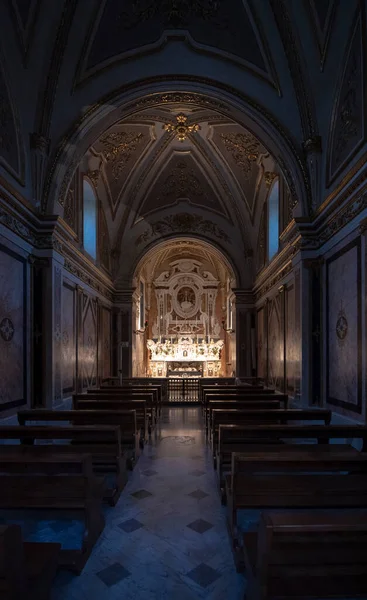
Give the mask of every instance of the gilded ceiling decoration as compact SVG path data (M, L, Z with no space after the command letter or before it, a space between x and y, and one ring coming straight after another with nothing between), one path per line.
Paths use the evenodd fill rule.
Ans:
M237 166L240 166L242 172L247 178L251 176L252 168L252 163L256 162L260 153L260 142L253 136L249 133L230 133L226 134L220 134L220 138L221 138L227 151L231 154Z
M176 123L174 124L170 123L163 125L164 130L170 133L174 133L176 138L181 142L185 141L190 133L196 132L200 130L200 124L187 124L188 117L182 114L176 115Z
M272 184L272 183L277 176L277 173L269 171L266 171L264 174L264 180L267 188L270 188Z
M103 154L105 159L110 165L113 179L116 181L120 178L121 174L130 158L132 154L143 139L143 134L141 133L119 131L121 132L111 132L100 138L100 142L103 148Z
M364 79L365 73L365 34L362 19L364 15L359 8L351 34L340 80L337 87L338 93L332 119L329 148L329 184L334 179L352 158L365 140L365 124L366 112L365 83Z
M130 57L136 53L150 52L164 43L166 38L178 38L203 51L221 56L225 59L229 56L278 89L276 77L267 43L262 34L254 8L255 4L252 0L239 1L235 0L138 0L120 3L104 0L98 4L84 47L76 78L78 82L117 61Z
M171 215L164 218L149 225L149 228L144 231L136 240L136 245L138 246L150 240L156 236L160 236L171 233L200 233L206 235L213 236L230 244L230 238L218 225L207 219L205 219L201 216L190 213L178 213L180 214Z

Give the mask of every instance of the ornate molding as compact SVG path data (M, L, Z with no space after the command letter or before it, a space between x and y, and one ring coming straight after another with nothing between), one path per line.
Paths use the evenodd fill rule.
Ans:
M259 300L274 286L290 273L291 273L293 269L292 263L290 260L286 265L281 268L274 276L268 278L268 280L257 290L255 294L255 298L256 302Z
M264 178L265 184L268 189L270 188L274 180L277 177L277 173L269 171L265 171L267 172L264 172Z
M95 104L90 106L82 116L75 121L54 152L44 190L43 207L45 207L50 198L51 188L54 181L54 176L60 164L68 164L62 180L58 194L58 202L63 205L64 197L73 173L86 150L82 150L74 156L71 162L63 155L70 143L70 139L76 135L81 125L103 106L114 103L119 94L138 90L142 86L164 83L172 85L172 76L160 76L145 79L138 84L132 83L108 94ZM301 179L305 187L307 202L310 198L309 177L305 161L288 132L282 126L276 118L250 97L227 85L203 77L175 75L175 84L200 84L206 86L210 85L222 91L243 102L263 116L275 129L287 145L289 150L292 154L299 170ZM135 113L140 110L154 106L172 103L181 105L185 103L219 111L227 115L231 113L232 108L225 104L204 94L184 92L177 92L163 93L155 92L139 100L130 100L124 106L120 108L113 121L111 119L106 127L120 121L131 113Z
M250 178L252 171L252 163L256 162L260 154L260 143L251 133L233 133L223 134L220 135L226 149L231 155L236 164L241 170L246 179Z
M154 223L150 224L149 228L137 238L135 243L137 246L145 242L158 235L162 235L172 233L191 233L195 232L213 236L230 244L230 238L218 225L209 220L205 219L201 216L188 213L180 213L178 214L168 216Z
M67 271L79 279L87 285L109 300L113 302L113 293L104 286L95 278L88 274L84 269L77 265L67 257L65 258L64 267Z

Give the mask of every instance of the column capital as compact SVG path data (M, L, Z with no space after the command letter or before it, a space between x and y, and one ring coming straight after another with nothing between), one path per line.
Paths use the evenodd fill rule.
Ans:
M238 304L247 305L250 307L254 306L255 300L255 296L252 290L251 289L235 288L232 290L233 294L234 292L236 305Z

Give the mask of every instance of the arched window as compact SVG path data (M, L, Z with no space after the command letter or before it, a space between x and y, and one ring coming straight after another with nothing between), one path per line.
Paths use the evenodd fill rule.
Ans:
M87 253L94 259L96 259L97 253L97 200L93 188L85 178L83 181L83 246Z
M279 249L279 179L276 179L273 184L270 193L268 197L268 259L269 261L275 256Z

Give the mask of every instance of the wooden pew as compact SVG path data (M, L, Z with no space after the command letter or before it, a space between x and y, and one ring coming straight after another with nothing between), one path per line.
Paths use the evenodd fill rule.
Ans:
M62 454L90 454L95 473L112 473L113 481L105 491L105 499L112 507L116 504L127 481L126 457L121 446L121 434L118 426L36 426L28 425L26 426L0 426L0 439L5 440L19 442L18 444L0 444L0 457L6 457L7 453L24 452L31 446L33 455L37 453L42 459L51 451L53 455ZM35 445L35 441L43 442Z
M236 408L225 408L219 409L215 408L211 408L210 415L210 437L214 458L216 454L218 444L219 424L241 424L252 423L255 425L269 425L279 423L286 424L293 421L323 421L323 424L329 424L331 419L331 411L327 409L294 409L266 408L254 409L248 410L246 405L241 404Z
M330 439L348 440L353 438L362 440L363 445L362 451L367 452L367 426L361 425L297 425L289 423L285 425L265 424L267 425L225 424L219 424L217 457L216 464L219 478L223 485L226 472L230 471L232 454L236 452L243 453L251 450L255 447L259 450L266 444L266 448L270 450L270 446L274 445L276 450L281 443L282 447L289 445L293 449L293 443L296 439L303 443L307 440L316 440L316 445L328 446ZM226 501L225 487L222 487L222 503ZM308 449L312 444L306 443ZM287 440L292 443L283 444ZM342 443L343 447L348 445Z
M211 435L212 427L212 416L213 410L227 410L227 411L236 409L257 410L255 409L270 410L280 409L280 401L270 396L268 400L254 400L252 397L248 399L229 400L225 401L217 400L212 400L207 404L205 415L206 433ZM234 421L228 421L231 423Z
M132 388L125 388L124 390L114 387L116 388L99 388L87 390L87 396L96 397L126 401L139 400L145 400L147 412L151 429L157 424L158 418L158 405L154 397L155 396L152 390L148 391L143 391Z
M332 452L331 447L327 453L303 450L290 453L261 452L249 454L233 453L232 458L231 474L225 477L225 483L228 508L227 517L229 531L232 538L236 564L241 557L238 553L242 539L237 523L237 512L241 509L288 508L365 508L367 499L367 457L361 453Z
M299 513L289 512L264 512L261 516L259 532L248 532L243 535L244 560L248 585L245 600L272 600L276 598L304 599L308 598L367 597L367 511L350 512L346 511L330 514L308 511Z
M0 529L0 599L6 600L50 600L50 588L56 572L61 544L55 543L39 543L23 542L21 529L19 525L2 525Z
M264 391L260 390L260 392L254 393L237 393L233 394L229 393L227 394L206 394L204 408L206 408L211 401L220 401L224 402L227 401L248 400L267 401L272 400L276 400L282 403L284 408L288 408L288 394L268 393L261 393Z
M123 392L128 392L132 390L135 393L145 392L153 394L153 400L158 410L158 414L161 415L162 397L162 385L149 384L145 385L141 384L125 383L127 384L117 385L112 386L102 383L100 388L94 389L90 391L105 390L111 390Z
M146 400L124 400L113 397L91 394L73 394L73 409L76 410L136 410L137 427L141 432L141 441L146 442L151 434L151 427L149 422L146 404Z
M12 446L13 452L3 453L3 445L1 449L0 472L0 509L8 509L12 511L18 511L30 510L42 518L42 511L47 510L56 511L74 516L76 511L83 513L85 528L81 549L61 549L59 553L59 565L80 574L90 555L95 544L104 528L105 522L102 510L102 500L106 485L103 478L97 478L93 473L91 457L87 455L53 454L42 456L34 452L35 448L27 448L24 452L20 452L21 446ZM51 546L50 553L54 552Z
M107 410L77 410L59 411L43 409L18 410L18 421L21 426L31 423L36 424L39 422L49 424L52 422L68 422L72 425L102 425L119 426L121 433L121 446L125 454L128 468L132 469L140 454L139 448L144 448L144 442L137 427L136 411L132 410L119 410L115 411Z

